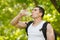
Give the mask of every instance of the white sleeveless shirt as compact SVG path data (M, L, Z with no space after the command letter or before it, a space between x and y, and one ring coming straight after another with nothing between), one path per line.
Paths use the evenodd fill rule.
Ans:
M42 27L45 22L46 21L43 21L39 23L40 24L36 26L32 26L33 23L32 22L28 28L28 40L45 40L44 36L42 31L39 31Z

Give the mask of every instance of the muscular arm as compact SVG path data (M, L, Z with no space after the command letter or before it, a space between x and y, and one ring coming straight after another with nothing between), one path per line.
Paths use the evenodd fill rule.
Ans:
M24 16L26 15L24 14L20 13L22 14L19 13L15 18L14 17L10 23L14 26L18 27L19 28L26 28L27 24L24 22L19 21L23 15Z
M51 24L48 24L47 27L47 40L55 40L53 28L52 28Z

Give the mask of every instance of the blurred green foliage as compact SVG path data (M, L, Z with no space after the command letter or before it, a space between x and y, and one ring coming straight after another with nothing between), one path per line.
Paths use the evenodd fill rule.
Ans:
M29 10L30 12L32 8L36 5L34 0L0 0L0 40L27 40L27 36L25 30L26 29L20 29L15 27L10 24L10 21L18 14L20 10L25 8ZM43 7L45 10L45 15L43 19L47 21L51 22L51 23L53 27L57 32L58 35L60 32L59 29L60 31L60 24L59 26L60 22L60 17L59 19L60 15L58 11L57 11L53 5L50 0L36 0L38 5ZM25 22L29 21L34 20L30 17L22 17L21 21L24 21L22 22L27 21ZM57 2L57 3L60 7L60 2L58 1ZM58 36L58 40L60 40L60 37Z

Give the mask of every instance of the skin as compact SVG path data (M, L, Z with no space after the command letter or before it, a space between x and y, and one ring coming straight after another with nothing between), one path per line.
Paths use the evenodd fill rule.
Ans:
M16 27L21 28L26 28L27 26L26 22L22 22L18 20L20 20L22 16L26 16L25 12L27 11L25 9L23 12L18 14L15 18L12 19L11 24ZM32 11L32 15L31 15L34 20L33 25L33 26L37 26L42 20L42 16L41 18L42 14L41 12L40 12L38 7L35 7ZM47 27L47 34L46 32L47 36L47 40L55 40L54 35L53 29L51 25L52 24L48 24Z

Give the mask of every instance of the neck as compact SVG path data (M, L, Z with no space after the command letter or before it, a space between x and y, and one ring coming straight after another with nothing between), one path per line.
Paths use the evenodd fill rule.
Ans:
M42 18L40 17L34 19L34 24L39 23L42 21Z

